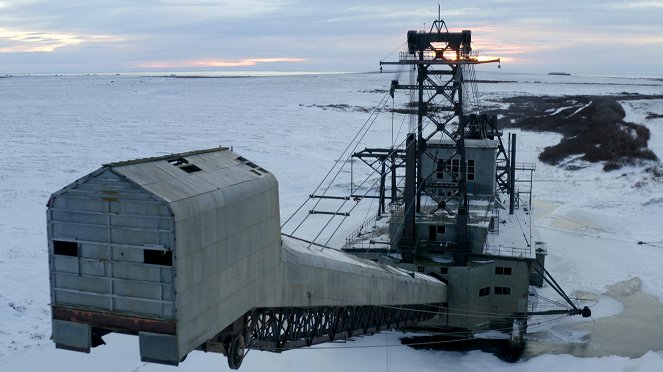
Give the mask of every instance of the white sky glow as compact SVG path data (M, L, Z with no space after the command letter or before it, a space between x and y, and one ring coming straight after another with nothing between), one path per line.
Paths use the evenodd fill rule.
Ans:
M437 3L416 0L409 2L367 0L358 5L356 1L340 0L336 2L289 0L204 0L191 2L182 0L148 0L137 2L129 0L69 0L65 2L28 0L24 1L0 1L0 74L43 72L135 71L139 69L262 69L293 71L369 71L378 69L378 61L404 42L407 30L428 28L437 16ZM442 6L442 16L450 30L469 29L473 31L474 48L486 56L500 57L510 71L529 72L568 71L573 73L662 76L662 67L656 61L663 60L663 2L650 0L627 2L617 0L534 2L523 0L480 0Z

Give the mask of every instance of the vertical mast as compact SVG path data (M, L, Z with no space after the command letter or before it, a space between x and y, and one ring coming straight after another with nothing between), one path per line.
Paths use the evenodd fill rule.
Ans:
M473 135L467 131L475 126L476 115L468 116L464 109L463 87L465 83L463 73L464 67L482 63L495 62L500 60L479 61L471 56L471 31L450 32L440 15L440 9L438 6L438 16L428 32L411 30L407 34L407 52L402 52L398 62L381 62L380 64L404 65L417 70L417 81L416 85L400 84L397 79L392 81L392 92L397 89L406 89L417 92L417 116L415 165L416 175L410 174L416 181L416 191L404 194L404 210L413 209L418 213L422 213L422 199L424 195L437 202L438 207L457 217L457 232L456 241L459 247L469 250L468 225L467 169L465 150L465 139ZM443 165L446 173L451 174L456 188L452 195L440 195L427 186L429 176L422 173L422 158L426 153L427 142L437 134L455 143L455 153L448 163ZM403 235L403 240L417 240L409 232ZM409 221L415 216L406 216L406 230ZM449 205L458 205L457 210L449 210ZM453 171L449 167L458 167ZM451 202L454 198L457 204Z

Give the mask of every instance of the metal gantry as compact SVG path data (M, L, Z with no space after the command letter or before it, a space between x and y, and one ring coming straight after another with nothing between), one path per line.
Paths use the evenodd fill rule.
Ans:
M352 337L372 334L388 329L412 326L424 320L430 319L439 312L441 304L431 304L427 305L377 306L343 306L257 308L249 312L214 338L206 343L200 348L205 351L222 353L227 356L229 367L234 370L239 368L247 351L253 349L274 352L279 352L339 340L345 340Z
M450 32L442 19L438 17L433 23L429 32L409 31L407 35L407 52L401 52L399 60L394 62L380 62L381 65L395 65L411 67L417 71L416 84L402 84L397 80L392 80L390 93L393 97L395 91L403 89L416 91L417 100L416 105L417 122L416 135L416 207L410 213L421 213L421 202L422 194L426 194L438 203L441 207L445 208L450 198L443 200L433 193L426 193L425 180L431 175L424 175L422 171L422 158L426 152L426 143L438 133L456 143L456 156L460 156L460 165L454 173L446 164L442 164L440 170L452 175L455 190L450 197L458 199L457 226L462 241L467 235L467 222L468 204L466 178L465 138L500 138L495 126L496 120L483 115L478 115L478 96L472 108L472 99L466 96L476 90L465 86L474 82L465 80L466 71L473 76L473 65L484 63L499 62L499 59L479 60L476 53L472 53L471 40L471 31ZM428 123L432 123L432 130L425 131Z

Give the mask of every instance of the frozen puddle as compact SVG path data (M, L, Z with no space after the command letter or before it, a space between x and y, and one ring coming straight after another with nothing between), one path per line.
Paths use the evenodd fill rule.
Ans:
M642 292L640 279L638 277L617 283L609 288L605 295L618 301L623 306L623 310L618 314L579 323L557 325L552 327L547 331L528 334L528 342L523 357L528 358L545 354L568 354L580 357L595 357L611 355L615 355L638 359L651 350L658 351L663 350L663 305L655 298Z

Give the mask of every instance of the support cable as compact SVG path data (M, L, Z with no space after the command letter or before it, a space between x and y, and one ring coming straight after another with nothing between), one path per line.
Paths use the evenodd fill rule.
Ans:
M345 156L355 141L357 142L351 152L355 151L359 144L375 121L382 110L388 96L387 92L382 98L378 104L373 110L370 115L348 145L344 150L339 158L345 160ZM336 162L330 169L315 189L312 194L316 194L337 166L338 162ZM310 198L307 198L281 226L281 228L288 224L293 217L309 202ZM322 194L323 196L327 192L338 175L342 170L344 166L344 163L340 165L338 170L330 181L330 183ZM309 216L305 216L302 222L292 231L293 235L301 225L307 218ZM315 203L314 209L319 204L320 200ZM357 141L357 139L363 131L363 135Z

